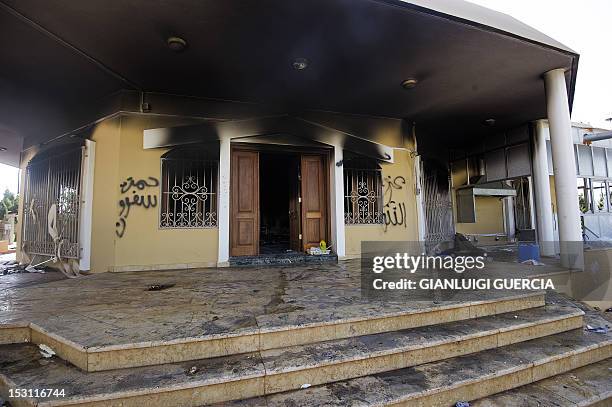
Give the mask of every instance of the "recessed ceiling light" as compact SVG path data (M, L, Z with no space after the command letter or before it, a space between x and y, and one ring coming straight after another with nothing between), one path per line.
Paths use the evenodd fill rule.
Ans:
M307 68L308 66L308 60L305 58L296 58L293 62L293 68L297 70L303 70Z
M496 122L497 121L493 118L489 118L485 120L484 119L483 124L486 126L494 126Z
M5 147L0 147L0 151L7 151L7 148Z
M414 88L417 84L418 82L418 80L414 78L409 78L402 81L401 86L405 89L410 89Z
M167 44L169 48L173 51L178 52L183 51L187 46L187 42L182 38L174 36L167 38Z

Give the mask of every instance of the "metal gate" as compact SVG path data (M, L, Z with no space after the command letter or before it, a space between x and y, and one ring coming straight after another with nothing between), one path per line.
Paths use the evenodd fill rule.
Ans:
M41 255L62 258L79 259L79 224L81 181L81 172L83 148L73 146L71 150L57 153L34 157L27 166L26 173L23 232L22 245L24 251L30 255Z
M436 243L453 240L455 234L452 213L452 206L449 187L448 172L436 167L434 164L423 163L423 182L422 186L425 217L425 242L427 250L436 245Z
M516 197L514 200L515 222L516 228L520 230L528 229L532 229L531 214L531 207L529 193L529 182L527 178L523 177L516 180L512 181L513 185L517 192Z

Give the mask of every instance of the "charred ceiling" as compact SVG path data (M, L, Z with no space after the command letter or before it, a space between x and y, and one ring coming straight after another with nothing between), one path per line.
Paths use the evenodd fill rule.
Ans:
M468 21L464 13L424 9L425 2L407 3L390 0L325 0L291 1L273 0L152 2L139 0L121 2L52 0L0 0L0 48L3 62L0 66L0 127L26 139L26 146L64 133L101 117L123 102L114 101L127 91L146 92L142 100L130 100L133 111L143 110L140 102L147 102L144 112L182 114L206 118L234 118L284 113L323 111L370 117L398 118L417 123L424 146L432 137L460 144L464 137L487 134L545 116L545 97L541 73L554 68L566 67L571 96L578 55L557 43L517 22L517 33L504 32L507 26L488 27L481 21ZM185 41L180 50L168 46L171 36ZM497 129L491 130L482 124L486 118L495 118ZM405 89L403 81L416 78L416 86ZM482 19L501 15L487 10ZM208 113L206 106L218 109Z

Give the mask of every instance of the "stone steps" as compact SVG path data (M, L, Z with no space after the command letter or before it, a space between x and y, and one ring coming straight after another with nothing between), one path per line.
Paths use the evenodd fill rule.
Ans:
M85 372L57 358L43 359L31 343L0 346L0 389L5 396L8 387L51 388L66 388L66 398L51 400L18 400L23 405L50 406L54 405L123 406L157 405L172 406L190 406L256 397L279 392L285 392L267 399L282 405L296 397L306 397L295 405L302 405L307 401L328 404L323 398L337 382L347 386L347 397L352 397L351 383L374 381L382 385L381 377L400 378L406 373L408 389L442 380L450 380L440 384L451 386L457 380L451 369L463 370L461 363L467 363L469 368L465 372L471 379L459 380L481 397L516 386L499 389L507 382L497 378L508 376L510 383L528 384L535 377L545 378L549 371L542 367L534 377L532 370L536 368L526 360L529 348L544 366L554 363L553 375L568 366L572 368L601 359L603 354L610 353L610 341L604 346L600 341L608 335L592 338L582 333L583 311L572 307L548 306L501 314L389 332L351 337L309 345L298 345L277 349L178 363L94 372ZM486 375L477 375L471 360L480 360L486 367ZM492 392L481 393L478 382L491 383ZM370 397L377 397L388 393L391 388L379 388ZM518 357L502 350L515 346L518 350ZM555 338L568 334L568 346ZM439 390L448 397L448 393L462 386ZM506 362L513 364L511 369L498 371ZM308 389L291 392L305 384L314 386ZM431 401L443 396L433 391ZM409 393L406 399L422 397ZM421 366L438 366L424 370ZM523 340L530 344L521 348ZM427 373L432 376L419 381ZM482 355L491 355L488 362Z
M591 406L603 407L612 405L612 357L608 359L527 385L475 401L472 406L477 407L522 406L526 407L549 406L564 407Z
M544 305L544 292L505 295L496 298L480 301L460 301L437 304L412 304L409 308L398 305L369 305L365 304L304 312L272 314L259 318L257 327L221 333L164 340L96 346L69 339L55 333L54 327L69 324L79 327L78 320L68 322L67 317L42 319L32 323L6 324L0 326L0 343L10 343L29 342L48 345L63 359L88 372L180 362L287 347L426 326L539 307Z
M524 394L530 395L532 383L553 377L547 384L559 382L565 373L612 357L612 335L587 333L582 330L574 330L476 353L421 365L298 390L220 404L227 407L336 406L356 405L363 406L453 406L457 402L482 398L504 392L508 393L490 398L491 403L485 405L487 399L479 401L475 406L553 406L557 404L526 404L514 403L529 397L511 398L509 404L504 403L508 394L511 389L525 390ZM591 398L594 403L601 399L609 399L610 372L606 368L598 371L604 374L605 387L597 385L591 387ZM604 400L601 405L611 405ZM597 393L595 386L602 392Z

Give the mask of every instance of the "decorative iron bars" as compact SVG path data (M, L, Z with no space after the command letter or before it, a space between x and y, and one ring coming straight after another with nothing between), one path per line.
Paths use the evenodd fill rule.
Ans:
M344 191L345 201L344 205L345 219L345 224L383 224L382 203L382 189L381 170L374 165L357 165L363 160L355 160L344 166Z
M23 249L27 254L77 259L80 257L79 244L79 225L82 149L78 148L66 152L42 157L35 157L27 166L24 204Z
M209 228L217 226L217 205L218 163L214 161L174 157L172 158L162 158L162 193L160 215L160 228Z
M518 230L526 229L531 229L531 207L529 193L529 180L525 177L518 178L520 179L512 181L517 192L517 194L514 200L515 202L514 208L515 212L515 225Z
M452 214L452 206L448 176L447 172L433 165L428 165L423 162L422 171L423 177L421 187L425 216L425 242L427 251L431 250L437 243L452 240L455 232Z

